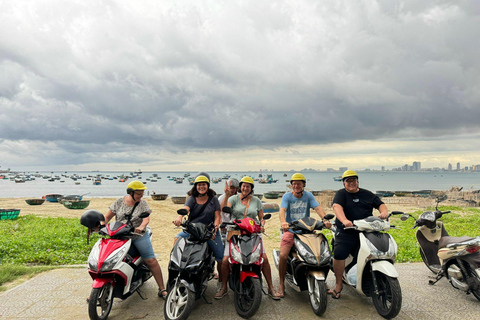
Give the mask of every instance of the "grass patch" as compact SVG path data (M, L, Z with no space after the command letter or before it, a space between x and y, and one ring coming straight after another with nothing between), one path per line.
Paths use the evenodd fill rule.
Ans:
M50 270L55 268L51 266L37 266L29 267L21 265L16 265L11 264L7 265L0 265L0 292L7 290L9 288L4 284L15 281L21 278L28 279L39 273Z
M66 265L86 263L92 244L87 246L86 237L87 229L79 223L79 219L73 218L44 218L33 215L26 215L13 220L2 220L0 224L0 265L4 264L55 265ZM91 241L98 239L98 234L91 236Z

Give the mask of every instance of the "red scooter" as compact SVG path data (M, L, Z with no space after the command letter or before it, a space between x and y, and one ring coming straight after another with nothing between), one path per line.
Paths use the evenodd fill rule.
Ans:
M98 240L93 247L88 258L88 271L93 280L92 289L88 302L89 317L93 320L106 320L112 308L114 297L126 299L136 291L144 301L139 289L152 275L148 267L143 260L136 249L132 244L132 241L142 235L134 232L135 229L131 222L131 215L127 215L127 223L116 222L112 222L104 226L100 226L100 221L104 221L104 216L99 211L93 210L88 210L82 214L81 220L81 224L105 237ZM143 219L149 216L149 212L144 212L138 216ZM148 226L144 236L151 236L151 230Z
M228 239L228 244L230 253L229 262L231 271L229 277L229 286L234 292L234 301L236 310L239 315L244 318L250 318L256 313L260 305L262 297L262 278L261 274L263 259L263 242L261 238L261 227L254 219L248 218L244 218L222 223L221 228L231 226L230 232L234 234ZM226 213L231 213L232 209L229 207L225 207L221 210ZM263 219L266 220L270 218L272 214L266 214Z

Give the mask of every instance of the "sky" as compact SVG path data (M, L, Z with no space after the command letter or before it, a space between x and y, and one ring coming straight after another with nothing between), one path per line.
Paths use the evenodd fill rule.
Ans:
M392 168L420 161L423 167L443 167L460 162L462 167L480 163L480 1L303 0L281 1L186 1L0 0L0 169L25 170L131 170L156 171L198 170L237 171L265 169L287 170L340 168Z

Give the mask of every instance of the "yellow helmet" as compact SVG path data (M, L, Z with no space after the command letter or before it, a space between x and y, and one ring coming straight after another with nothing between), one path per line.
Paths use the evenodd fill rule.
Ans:
M296 173L291 176L290 183L292 183L294 181L303 181L306 185L306 179L304 175L300 173Z
M139 190L146 190L147 188L142 182L138 181L131 181L127 186L127 193L133 192Z
M353 177L358 179L358 174L353 170L346 170L342 175L342 181L343 181L348 178Z
M194 181L194 184L196 184L200 182L205 182L209 185L210 185L210 181L208 177L203 175L200 175L196 177Z
M241 189L242 183L244 183L245 182L251 184L253 190L254 185L254 181L251 177L247 176L244 176L240 181L239 186Z

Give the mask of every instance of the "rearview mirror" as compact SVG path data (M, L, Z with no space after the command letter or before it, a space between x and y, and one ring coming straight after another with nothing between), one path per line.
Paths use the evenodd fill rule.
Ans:
M392 211L391 214L394 215L403 215L404 213L400 211Z
M139 218L143 218L141 219L148 217L149 217L150 213L148 212L142 212L139 216Z
M231 214L233 211L231 207L226 206L225 205L222 209L223 212L229 214Z
M324 219L329 220L333 219L335 216L332 214L326 214L324 217Z
M268 213L264 215L263 220L267 220L271 218L271 214L269 213Z
M405 213L399 218L403 221L405 221L409 218L409 214Z
M188 214L188 213L187 209L183 208L182 209L178 209L177 212L179 215L183 215L184 216Z

